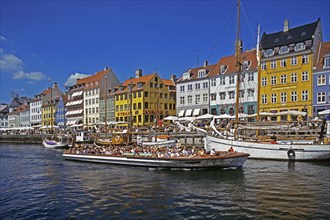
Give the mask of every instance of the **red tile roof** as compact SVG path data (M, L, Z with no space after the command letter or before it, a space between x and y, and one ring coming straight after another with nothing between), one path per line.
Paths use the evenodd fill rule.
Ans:
M237 72L236 59L235 55L231 55L226 57L221 58L214 69L210 72L208 76L214 76L219 75L221 70L220 70L222 65L225 65L227 69L226 70L224 73L225 74L229 74ZM242 59L241 63L243 63L245 61L250 61L251 63L249 69L257 69L257 62L256 53L256 49L254 49L242 53L241 55Z
M330 41L326 42L321 42L319 48L317 56L317 59L315 64L316 70L321 70L323 69L324 61L324 57L326 56L330 56Z

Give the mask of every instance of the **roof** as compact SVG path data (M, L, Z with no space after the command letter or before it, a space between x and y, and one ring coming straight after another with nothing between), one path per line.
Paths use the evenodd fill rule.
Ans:
M138 78L132 78L125 81L120 85L115 87L116 88L123 87L125 88L121 91L117 91L114 93L121 93L126 92L128 91L128 87L131 83L132 84L134 85L132 89L133 91L138 89L137 86L137 84L143 82L141 83L146 83L150 81L151 79L157 75L158 75L157 73L153 73L148 75L142 76L141 76ZM138 88L140 89L144 88L142 87Z
M164 84L164 85L169 86L175 86L175 82L173 80L163 79L162 80Z
M285 32L282 31L270 34L266 34L264 31L260 44L262 49L267 49L276 47L284 45L288 45L292 43L302 42L313 38L313 36L315 33L317 26L320 21L320 17L317 21L312 23L292 28Z
M185 73L188 72L190 72L190 78L189 80L197 79L198 75L198 71L204 69L206 70L206 74L205 77L209 76L209 74L216 66L216 64L213 64L205 66L200 66L195 68L191 68L186 71ZM179 82L187 81L188 80L183 80L183 75L176 81Z
M330 56L330 41L326 42L321 42L319 47L317 60L315 64L316 70L321 70L323 69L324 61L324 57L329 56Z
M221 68L223 65L226 67L224 74L229 74L236 73L237 71L236 61L236 57L235 55L231 55L226 57L221 58L214 69L210 72L209 76L215 76L220 74ZM241 62L244 63L244 61L248 61L250 62L249 69L247 70L256 69L257 69L257 62L256 53L256 49L252 49L241 54L242 60Z
M102 78L108 73L111 71L111 68L107 68L103 70L95 73L94 75L90 76L77 80L76 84L82 84L92 82L98 81Z

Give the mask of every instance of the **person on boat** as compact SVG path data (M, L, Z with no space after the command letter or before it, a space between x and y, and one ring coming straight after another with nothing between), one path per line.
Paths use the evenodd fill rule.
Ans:
M213 147L210 152L210 156L211 154L212 156L216 155L216 152L214 147Z

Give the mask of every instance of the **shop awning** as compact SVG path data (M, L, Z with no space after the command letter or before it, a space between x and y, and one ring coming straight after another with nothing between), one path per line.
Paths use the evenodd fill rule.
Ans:
M185 116L191 116L192 112L192 109L187 109L189 110L186 110Z
M200 109L194 109L193 114L193 116L196 116L200 114Z
M183 117L184 115L184 111L186 110L180 110L179 114L178 115L179 117Z

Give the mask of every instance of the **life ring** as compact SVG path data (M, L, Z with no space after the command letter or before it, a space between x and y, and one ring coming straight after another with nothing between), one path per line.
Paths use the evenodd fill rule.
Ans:
M293 149L289 149L287 152L287 153L289 160L294 160L295 158L295 151Z
M118 142L120 140L120 136L118 135L115 136L115 141Z

